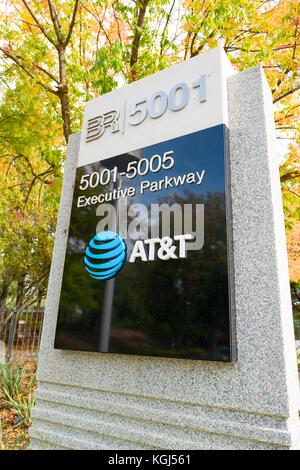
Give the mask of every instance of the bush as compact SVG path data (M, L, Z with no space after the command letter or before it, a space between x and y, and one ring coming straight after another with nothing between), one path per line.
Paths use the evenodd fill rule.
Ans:
M23 368L21 369L8 364L1 366L0 371L0 384L1 390L3 394L6 399L9 397L15 398L22 393L25 376L25 369Z
M35 401L33 394L33 390L35 386L35 371L30 372L29 374L25 367L22 368L12 364L8 364L0 367L0 389L3 395L4 401L12 411L14 411L20 420L18 424L23 424L27 426L31 426L31 414Z
M16 413L20 419L20 423L24 424L27 426L31 426L32 422L31 417L31 413L35 403L35 400L31 391L30 391L28 395L19 395L13 399L10 395L6 401L9 405L12 411Z

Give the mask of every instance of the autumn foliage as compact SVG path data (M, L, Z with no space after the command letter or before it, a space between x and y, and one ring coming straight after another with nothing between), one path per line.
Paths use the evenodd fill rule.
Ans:
M299 218L300 180L299 147L299 94L300 90L299 65L300 18L298 0L124 0L8 0L0 6L1 37L0 42L1 65L0 140L0 310L14 302L18 305L41 302L47 285L59 198L65 149L70 133L80 130L85 101L221 44L238 71L262 64L269 82L273 97L278 145L278 151L273 158L281 164L281 178L287 228Z

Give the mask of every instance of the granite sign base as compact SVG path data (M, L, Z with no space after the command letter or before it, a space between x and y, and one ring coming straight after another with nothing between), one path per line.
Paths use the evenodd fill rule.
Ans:
M259 67L233 75L228 81L230 158L228 164L232 242L233 246L233 276L231 290L234 302L237 360L229 363L168 359L54 350L54 340L71 205L80 134L71 135L68 151L46 307L38 369L37 401L33 414L31 433L31 449L292 449L300 448L299 410L299 389L292 318L282 204L278 168L276 160L272 99L264 74Z

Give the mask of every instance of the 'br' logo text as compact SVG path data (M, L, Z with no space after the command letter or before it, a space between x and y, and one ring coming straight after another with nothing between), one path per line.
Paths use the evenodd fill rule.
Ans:
M106 128L110 127L112 133L119 131L119 112L115 110L107 112L91 119L88 122L86 140L86 143L99 138L104 134Z
M185 108L189 102L192 94L196 95L194 101L196 103L203 103L207 100L206 95L206 76L202 75L189 86L183 82L175 84L167 94L165 91L157 91L151 95L149 99L143 98L130 103L125 102L123 108L128 111L122 113L122 132L124 132L126 122L131 126L138 126L147 119L157 119L163 116L168 109L172 112L177 112ZM121 130L119 123L120 114L118 110L113 110L93 118L89 119L87 124L86 139L86 143L100 138L104 133L108 127L111 133L115 133Z

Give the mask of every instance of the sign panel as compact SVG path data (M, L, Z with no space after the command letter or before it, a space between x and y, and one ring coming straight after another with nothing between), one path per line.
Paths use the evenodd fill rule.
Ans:
M231 342L228 258L228 243L226 225L226 157L227 123L226 76L232 72L222 51L215 49L207 53L87 103L85 114L75 186L55 341L55 348L177 358L229 361L235 358Z

